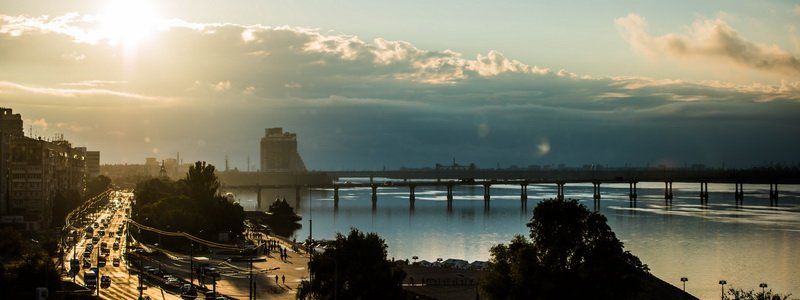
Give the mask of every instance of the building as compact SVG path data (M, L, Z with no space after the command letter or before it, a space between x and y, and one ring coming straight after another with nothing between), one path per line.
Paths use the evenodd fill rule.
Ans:
M288 132L284 132L282 128L269 128L265 130L265 135L261 140L260 148L261 168L261 172L305 172L306 168L302 159L297 150L297 139L296 134Z
M71 144L60 137L53 141L48 141L38 138L24 137L22 130L22 119L19 114L15 114L9 109L0 109L0 140L0 148L0 183L2 187L0 194L0 223L9 223L28 230L36 230L50 227L52 223L52 211L56 195L62 191L74 190L83 193L85 189L85 179L86 169L85 158L86 150L81 148L73 148Z
M20 114L14 114L11 108L0 108L0 215L6 215L8 212L8 203L10 195L10 172L10 154L11 140L23 136L23 122Z
M94 178L100 175L100 151L86 151L86 168L87 178Z

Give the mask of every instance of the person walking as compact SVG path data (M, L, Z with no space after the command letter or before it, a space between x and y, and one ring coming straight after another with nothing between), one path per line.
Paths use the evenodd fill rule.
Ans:
M277 285L278 283L278 278L279 280L278 275L275 275L275 281Z
M283 275L281 276L282 282L285 286L285 275Z

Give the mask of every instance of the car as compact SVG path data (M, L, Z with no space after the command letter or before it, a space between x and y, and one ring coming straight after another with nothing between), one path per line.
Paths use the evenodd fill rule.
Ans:
M213 291L206 291L204 294L204 299L212 299L210 300L216 299L216 293Z
M111 280L110 276L106 275L102 275L101 278L101 287L106 288L110 286L111 284Z
M180 291L181 297L186 298L195 298L197 295L196 287L191 284L184 284L180 289Z
M114 250L118 250L120 245L119 246L119 242L114 242L113 247L112 245L113 249Z
M112 265L115 267L119 267L120 265L120 259L118 258L113 258L112 261Z
M104 267L106 264L106 258L102 256L98 257L98 263L97 261L98 267Z
M84 251L83 256L84 258L88 258L90 257L92 253L91 250L86 250L88 251Z
M182 285L181 284L180 280L174 277L169 277L171 278L166 279L166 285L167 285L173 288L178 288Z
M84 260L83 263L83 268L91 268L91 261L89 260Z

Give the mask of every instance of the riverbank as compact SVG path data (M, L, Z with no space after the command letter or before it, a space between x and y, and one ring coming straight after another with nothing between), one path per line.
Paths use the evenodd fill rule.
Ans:
M416 265L403 265L403 269L407 275L403 283L404 290L410 293L408 298L448 300L478 299L478 284L484 273L483 271L435 267L428 267ZM683 299L688 300L697 298L666 282L652 275L647 275L643 280L642 292L631 299L661 300Z

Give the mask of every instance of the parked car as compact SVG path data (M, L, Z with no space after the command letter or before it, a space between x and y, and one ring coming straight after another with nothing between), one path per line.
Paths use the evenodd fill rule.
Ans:
M118 258L113 258L112 263L113 266L115 267L119 267L120 265L120 259Z

